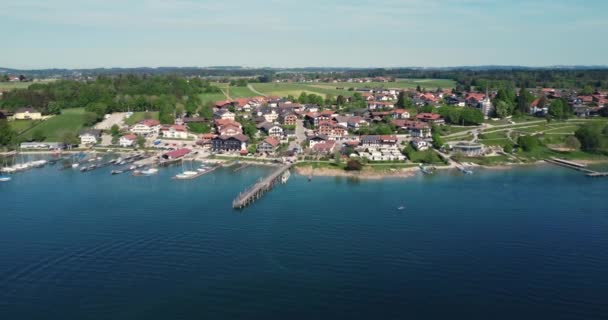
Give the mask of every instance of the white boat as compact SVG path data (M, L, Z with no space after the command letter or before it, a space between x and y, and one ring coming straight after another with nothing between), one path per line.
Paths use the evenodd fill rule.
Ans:
M149 169L141 171L141 174L146 175L153 175L158 173L158 169L154 168L149 168Z
M133 165L129 167L129 170L134 170L138 168L134 165Z
M180 179L184 179L188 178L188 176L184 174L177 174L175 177L175 178Z
M17 171L15 168L11 167L5 167L1 169L0 168L0 172L7 173L13 173Z
M0 176L0 182L6 182L11 180L13 178L6 176Z
M73 163L72 166L72 168L76 168L80 165L77 163Z
M198 168L197 171L200 172L204 172L207 170L204 168Z

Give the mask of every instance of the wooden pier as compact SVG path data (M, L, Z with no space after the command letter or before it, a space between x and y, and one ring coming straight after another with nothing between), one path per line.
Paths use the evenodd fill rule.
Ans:
M585 164L578 163L571 161L566 160L557 158L551 158L549 159L545 159L546 162L554 164L560 166L583 172L589 177L608 177L608 172L600 172L592 170L587 168Z
M287 164L282 166L268 176L258 181L258 182L239 194L233 201L232 205L234 209L241 209L251 204L256 200L260 198L267 192L271 190L276 183L281 181L282 175L291 168L291 164Z

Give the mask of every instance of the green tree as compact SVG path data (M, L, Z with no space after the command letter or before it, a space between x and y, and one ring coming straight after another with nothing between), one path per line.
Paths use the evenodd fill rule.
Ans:
M576 150L580 148L581 146L581 144L579 140L574 136L568 136L565 140L564 145L569 148L572 149Z
M495 113L496 117L500 118L504 118L510 115L511 109L509 105L504 101L502 100L498 100L495 105Z
M118 125L116 124L115 124L111 126L110 131L110 132L113 137L116 137L120 135L120 129Z
M464 125L478 125L482 123L483 123L484 119L483 113L479 110L474 108L463 108L461 114L461 119Z
M205 123L190 123L189 122L188 127L191 132L198 133L207 133L211 132L211 128L209 124Z
M98 118L99 119L97 114L93 112L85 112L83 115L83 121L85 126L91 126L98 122Z
M342 95L338 95L336 101L336 102L338 106L342 106L346 104L346 98Z
M65 144L69 147L74 145L78 145L80 142L80 140L76 133L72 132L66 132L62 135L61 140L61 142Z
M530 105L534 98L530 92L526 88L522 87L517 98L517 110L523 114L528 114L530 110Z
M145 146L146 140L143 136L138 136L136 140L136 144L137 144L139 148L143 148Z
M518 137L517 144L525 151L531 151L533 150L540 145L540 142L537 137L529 135L523 135Z
M0 120L0 146L7 146L11 145L16 136L16 132L11 128L7 120Z
M592 152L598 151L601 147L602 142L601 140L602 136L601 129L599 126L592 124L588 124L583 126L582 126L575 132L575 136L579 141L581 145L581 149L585 151Z
M594 93L594 89L589 85L585 85L581 91L580 90L580 95L592 95Z

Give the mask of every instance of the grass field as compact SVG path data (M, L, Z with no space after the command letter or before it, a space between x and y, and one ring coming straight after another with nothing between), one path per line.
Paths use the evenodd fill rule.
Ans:
M67 132L72 132L77 134L83 128L84 120L83 113L84 115L84 108L76 108L72 109L67 109L63 110L62 114L53 117L41 123L34 128L23 133L19 138L30 139L35 131L41 130L46 139L44 140L54 142L61 141L62 136Z
M229 92L230 97L234 99L237 98L245 98L257 96L259 95L253 92L247 87L230 87ZM223 91L226 88L222 88Z
M31 84L46 83L51 82L56 80L39 80L41 81L29 82L0 82L0 90L4 90L21 89L28 88Z
M453 80L439 79L403 79L398 81L385 83L383 82L359 83L268 83L255 83L251 84L253 88L267 95L286 96L290 94L297 97L302 92L313 93L324 97L329 94L335 96L341 95L346 96L352 96L355 91L348 91L348 88L389 88L402 89L415 88L419 85L428 89L436 89L437 87L446 88L452 88L455 84Z
M19 134L28 129L38 124L41 121L23 120L16 120L14 121L10 121L9 124L12 129Z
M132 116L124 120L125 124L130 125L132 125L142 120L147 119L154 119L158 120L159 118L159 112L155 111L153 112L134 112Z
M203 93L205 94L200 94L199 96L203 105L205 105L210 102L214 102L227 99L225 95L222 93Z

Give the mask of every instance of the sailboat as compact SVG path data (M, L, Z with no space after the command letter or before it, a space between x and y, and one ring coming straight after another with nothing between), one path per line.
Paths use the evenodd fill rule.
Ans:
M11 181L12 178L8 176L0 176L0 182L6 182Z

